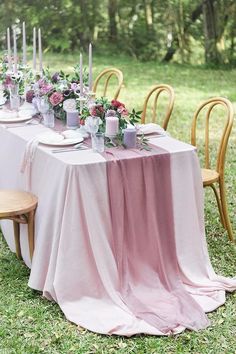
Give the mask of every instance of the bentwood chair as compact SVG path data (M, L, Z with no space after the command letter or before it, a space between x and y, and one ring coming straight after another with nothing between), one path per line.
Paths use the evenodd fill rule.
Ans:
M205 130L203 141L204 141L204 168L202 168L202 178L204 187L210 187L213 189L216 199L222 224L227 231L230 240L234 241L233 233L228 213L224 173L225 163L225 158L228 141L232 129L234 112L232 104L228 99L220 97L216 97L207 100L200 105L194 114L191 132L191 141L192 145L197 146L197 133L196 135L197 127L197 120L200 124L200 118L203 118L204 126L200 127L201 131ZM215 159L214 168L210 167L213 161L213 150L210 141L211 133L210 135L210 130L213 130L213 127L210 129L210 122L214 125L218 127L220 122L222 122L222 129L218 128L214 134L213 139L217 141L216 136L219 136L219 144ZM217 119L217 125L216 122L216 117Z
M38 201L37 197L32 194L31 193L17 190L0 190L0 219L9 219L13 221L14 233L15 244L16 250L16 254L19 259L22 259L20 243L20 224L28 224L28 235L29 251L31 260L32 260L34 249L34 216Z
M102 87L101 96L107 97L108 95L108 89L109 87L109 92L115 92L113 93L112 94L112 99L117 99L119 95L123 82L123 74L119 69L113 68L109 68L111 69L106 69L101 72L94 81L93 90L94 93L97 93L98 89L98 85L100 88ZM116 83L114 87L111 88L111 83L114 84L114 78ZM103 84L103 88L102 85L102 83Z
M167 130L167 128L171 114L173 109L175 96L174 91L172 87L166 84L159 84L150 90L144 101L142 113L141 118L141 123L144 124L148 121L154 123L156 123L160 120L156 118L160 116L160 112L157 116L157 107L160 107L160 96L162 96L163 97L163 101L164 103L164 96L167 96L166 110L164 115L160 124L164 130Z

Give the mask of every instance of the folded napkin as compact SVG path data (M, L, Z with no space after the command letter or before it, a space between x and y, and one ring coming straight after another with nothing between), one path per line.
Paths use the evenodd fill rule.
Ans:
M156 133L157 134L165 135L169 135L160 125L153 123L150 123L146 124L142 124L136 125L137 129L137 134L140 135L144 134L145 135Z
M30 191L31 189L31 168L33 160L34 160L35 152L39 142L37 135L36 137L35 137L27 142L21 166L20 172L26 174L26 189Z

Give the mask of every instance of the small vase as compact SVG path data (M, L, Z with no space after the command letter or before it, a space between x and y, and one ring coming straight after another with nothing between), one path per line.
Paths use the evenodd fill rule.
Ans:
M10 97L10 109L18 111L19 107L20 107L20 103L19 88L18 84L13 84L15 85L10 85L9 89Z
M55 125L55 119L54 112L51 108L51 110L49 110L45 113L42 114L43 118L43 124L47 127L53 128Z

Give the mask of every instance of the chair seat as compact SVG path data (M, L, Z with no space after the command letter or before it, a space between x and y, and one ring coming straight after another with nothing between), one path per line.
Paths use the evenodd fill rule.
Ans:
M15 216L29 212L35 208L37 204L37 197L30 193L22 191L14 190L0 190L0 218L8 217L11 216Z
M208 186L215 182L217 182L219 179L219 173L217 171L209 169L201 169L201 171L203 183L204 186Z

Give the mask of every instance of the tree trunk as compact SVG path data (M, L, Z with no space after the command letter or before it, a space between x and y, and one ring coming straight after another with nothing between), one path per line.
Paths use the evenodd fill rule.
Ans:
M217 11L216 7L214 5L214 0L204 0L203 3L203 20L205 39L205 59L206 63L210 64L211 63L218 64L220 60L220 56L218 51L217 48L217 15L216 11Z
M117 26L116 17L118 8L117 7L117 0L109 0L108 5L109 26L109 38L110 42L112 42L117 40Z
M179 46L179 42L178 35L176 32L173 36L172 42L167 51L162 61L165 62L169 62L173 57L175 53ZM190 17L191 19L191 21L185 24L183 30L183 34L184 36L187 32L192 23L193 23L199 18L202 13L203 8L203 4L202 3L196 7L192 13Z

